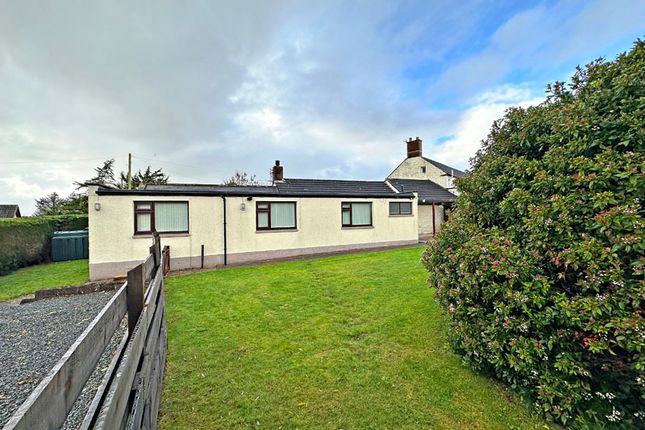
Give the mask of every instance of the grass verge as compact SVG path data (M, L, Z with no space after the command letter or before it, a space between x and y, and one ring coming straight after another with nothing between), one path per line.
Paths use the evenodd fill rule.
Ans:
M33 293L38 290L48 288L54 288L81 284L87 281L89 277L88 268L88 260L85 259L43 264L20 269L15 272L0 277L0 301L4 301Z

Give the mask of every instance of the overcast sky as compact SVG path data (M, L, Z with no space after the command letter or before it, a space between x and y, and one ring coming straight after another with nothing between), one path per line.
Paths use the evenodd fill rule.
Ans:
M0 203L18 203L25 215L33 212L33 200L50 192L70 193L73 180L86 179L103 160L115 157L118 169L126 170L128 151L133 154L134 168L163 167L174 182L219 182L240 169L267 180L270 166L280 158L287 177L383 179L404 156L404 138L420 135L424 142L424 156L465 169L491 124L509 105L526 105L542 101L546 83L570 77L576 66L601 56L611 59L645 35L645 1L443 1L393 2L291 1L117 2L0 0Z

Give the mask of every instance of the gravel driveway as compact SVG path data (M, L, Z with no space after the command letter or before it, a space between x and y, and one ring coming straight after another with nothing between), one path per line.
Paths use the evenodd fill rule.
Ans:
M14 302L0 303L0 426L1 428L15 411L62 356L94 318L115 292L104 292L41 300L21 305ZM97 367L63 427L69 429L77 428L81 422L97 387L127 326L125 319L101 358Z

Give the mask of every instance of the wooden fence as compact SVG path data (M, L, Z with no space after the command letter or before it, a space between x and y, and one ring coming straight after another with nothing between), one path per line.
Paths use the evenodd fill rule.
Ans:
M2 430L58 429L64 422L100 358L127 313L128 331L120 341L118 348L84 418L81 429L156 429L162 383L167 353L167 342L164 294L164 274L168 271L169 248L165 247L162 252L158 235L154 235L154 242L145 261L128 272L128 278L111 299L4 426Z

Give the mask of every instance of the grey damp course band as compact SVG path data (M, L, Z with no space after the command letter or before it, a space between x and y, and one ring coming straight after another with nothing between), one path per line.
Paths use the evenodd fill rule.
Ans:
M109 281L104 281L100 282L91 282L77 286L71 286L59 288L47 289L39 290L34 293L34 297L25 298L20 301L20 304L30 303L39 300L57 297L62 297L100 292L117 290L116 289L123 284L123 282Z

